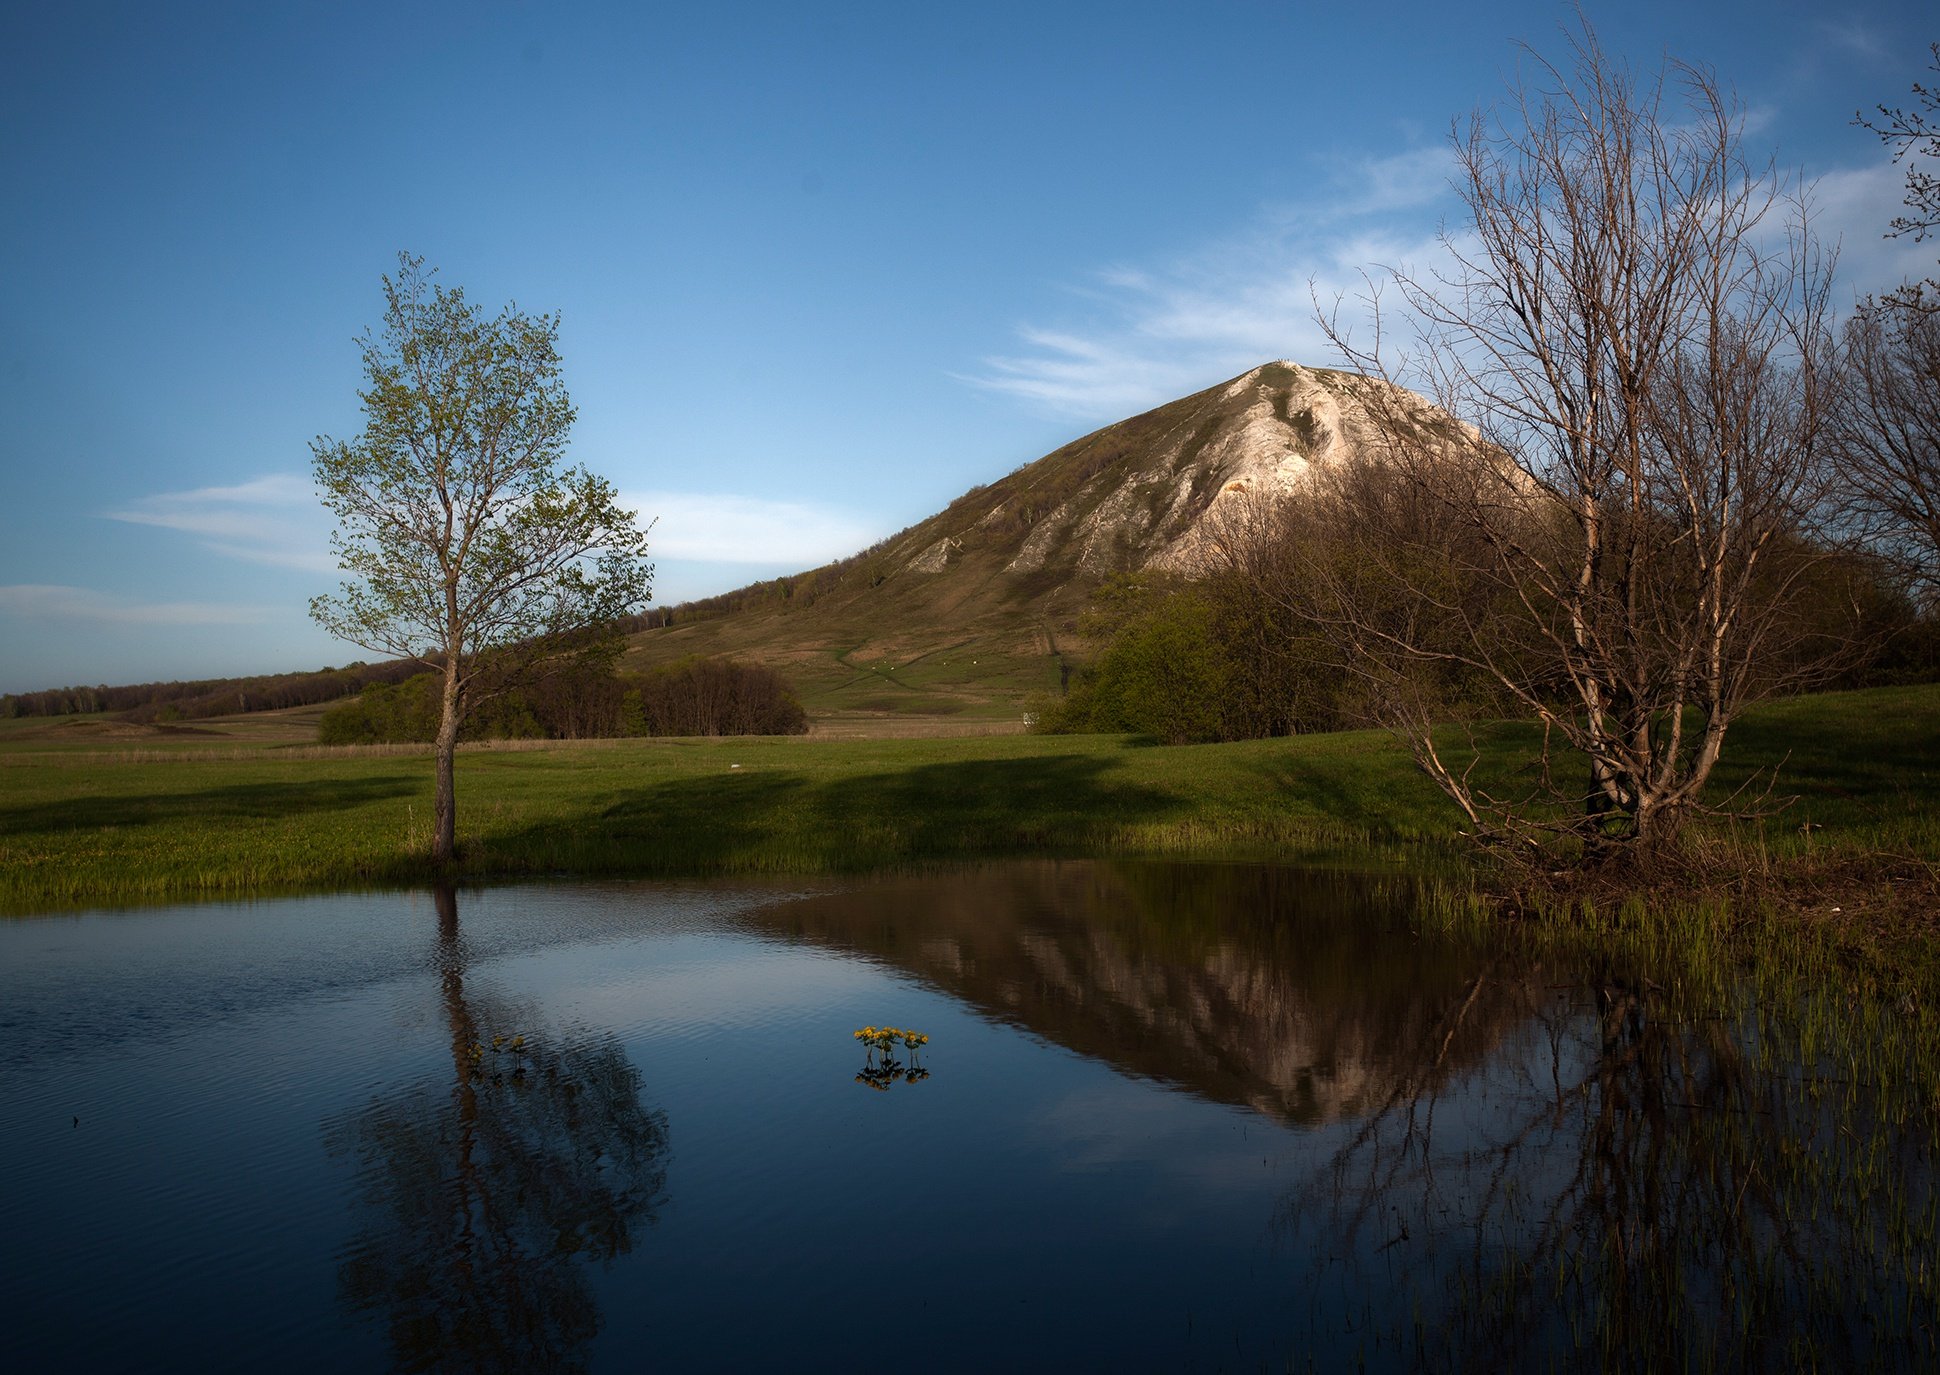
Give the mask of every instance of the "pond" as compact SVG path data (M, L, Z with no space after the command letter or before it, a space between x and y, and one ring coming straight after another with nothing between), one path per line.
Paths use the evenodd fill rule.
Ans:
M468 891L348 895L19 919L0 924L0 1286L10 1299L0 1355L4 1369L1194 1369L1787 1367L1799 1361L1917 1369L1937 1351L1932 1101L1887 1092L1814 1015L1779 1016L1750 997L1696 1015L1646 978L1428 933L1405 881L1258 866L1044 861L798 884L561 884ZM853 1033L870 1024L920 1031L928 1044L871 1051Z

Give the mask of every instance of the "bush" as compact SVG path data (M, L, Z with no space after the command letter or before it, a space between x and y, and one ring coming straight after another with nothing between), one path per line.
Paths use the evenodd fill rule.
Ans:
M1035 729L1045 733L1096 732L1142 734L1170 744L1226 739L1224 712L1232 669L1215 633L1213 606L1198 589L1174 589L1133 579L1117 579L1102 588L1085 628L1110 637L1097 662L1079 673L1066 698L1036 712Z

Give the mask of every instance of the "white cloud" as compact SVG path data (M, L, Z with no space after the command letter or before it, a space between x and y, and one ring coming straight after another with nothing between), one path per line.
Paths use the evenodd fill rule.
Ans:
M120 508L102 513L110 519L173 530L194 536L210 551L247 562L319 572L333 571L336 565L327 548L329 520L308 477L276 472L240 484L157 494L137 498Z
M1028 323L1017 329L1023 350L981 359L981 369L958 377L974 386L1020 397L1049 411L1098 420L1115 420L1280 357L1323 366L1338 360L1316 317L1316 304L1329 309L1337 297L1356 297L1367 289L1360 273L1390 266L1420 271L1443 257L1433 207L1446 196L1451 161L1446 151L1418 150L1361 163L1343 177L1339 193L1311 204L1263 214L1259 224L1161 266L1107 266L1074 293L1089 304L1088 319L1056 326Z
M1445 144L1433 144L1378 158L1366 159L1347 168L1342 175L1343 193L1332 206L1334 216L1373 214L1428 206L1448 196L1457 167L1453 149Z
M1279 357L1321 366L1339 361L1314 315L1342 299L1346 316L1357 316L1368 273L1377 283L1395 266L1424 278L1449 261L1440 236L1439 212L1454 209L1448 180L1454 165L1446 148L1424 148L1364 161L1342 172L1335 195L1263 214L1254 226L1163 264L1115 264L1101 268L1070 292L1082 307L1055 323L1031 320L1017 327L1018 349L986 358L958 379L1059 414L1107 422L1149 408ZM1839 244L1839 304L1936 272L1936 245L1881 237L1900 207L1905 168L1881 164L1833 169L1810 184L1812 229L1828 247ZM1387 347L1405 349L1408 339L1391 333Z
M1877 165L1833 170L1817 178L1810 186L1810 222L1815 233L1829 245L1836 243L1840 251L1838 273L1840 305L1859 296L1887 292L1906 280L1917 280L1940 273L1940 246L1932 238L1916 243L1910 235L1886 239L1892 219L1904 213L1905 167L1882 160Z
M642 522L653 520L649 549L658 558L737 564L782 565L807 568L861 551L886 533L850 515L806 503L778 501L726 493L648 491L626 495L623 504L636 509Z
M1821 19L1812 26L1823 41L1867 61L1878 62L1886 60L1890 55L1874 29L1857 18L1847 17L1839 20Z
M852 516L806 503L771 500L724 493L648 491L629 495L623 503L639 511L640 519L657 521L650 536L653 554L667 559L806 567L857 552L885 533ZM307 477L278 472L232 486L218 486L139 497L103 514L112 519L177 531L195 538L208 551L248 562L326 573L337 569L328 549L329 518Z
M39 620L76 621L123 625L227 625L263 623L282 613L267 608L198 602L145 602L126 600L95 590L63 585L16 584L0 586L0 614Z

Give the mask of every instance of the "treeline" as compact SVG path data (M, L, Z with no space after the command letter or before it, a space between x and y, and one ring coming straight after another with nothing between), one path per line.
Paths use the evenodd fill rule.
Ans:
M1127 733L1171 743L1202 743L1347 729L1385 721L1397 686L1392 679L1355 670L1354 645L1405 633L1424 646L1407 687L1447 719L1516 713L1499 679L1477 665L1476 626L1495 626L1495 639L1481 647L1503 672L1536 682L1544 672L1537 646L1518 644L1502 630L1496 605L1514 592L1477 575L1456 546L1460 538L1429 511L1406 510L1397 488L1370 467L1359 476L1378 491L1357 493L1359 520L1344 520L1339 506L1289 501L1251 515L1251 529L1231 524L1221 532L1215 566L1196 580L1149 573L1117 575L1098 588L1079 627L1097 650L1072 676L1064 696L1033 702L1033 729L1043 733ZM1808 592L1793 595L1791 613L1745 670L1772 683L1848 688L1940 680L1940 619L1922 611L1893 567L1856 553L1833 558L1800 542L1788 557L1813 562ZM1359 622L1344 631L1337 609L1328 603L1344 586L1358 595ZM1788 554L1773 555L1773 578L1783 578ZM1426 603L1444 623L1437 631L1422 613ZM1434 656L1436 633L1447 636L1444 656Z
M157 682L117 686L77 686L0 696L0 718L115 713L130 721L186 720L303 706L336 700L360 692L368 686L399 683L422 671L422 666L407 660L375 664L353 663L342 668L327 667L317 671L206 680Z
M662 736L784 735L807 733L807 714L784 678L770 668L730 660L694 658L641 673L611 673L598 666L555 672L484 700L467 713L462 739L575 739ZM318 738L325 744L426 742L435 738L440 717L442 676L425 671L398 683L374 685L323 714Z

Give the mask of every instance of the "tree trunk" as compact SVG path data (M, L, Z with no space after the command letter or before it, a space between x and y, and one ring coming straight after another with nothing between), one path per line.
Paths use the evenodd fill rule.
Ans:
M455 781L454 772L455 750L461 717L458 670L455 656L448 656L444 680L441 721L436 742L436 783L432 858L435 863L446 864L455 859Z

